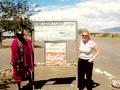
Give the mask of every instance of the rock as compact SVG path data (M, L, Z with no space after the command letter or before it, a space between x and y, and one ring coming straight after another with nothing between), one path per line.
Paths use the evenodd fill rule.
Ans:
M113 80L111 81L112 87L119 88L120 88L120 80Z
M10 69L3 69L5 70L0 70L0 83L5 83L6 82L7 83L11 81L12 79L12 70Z
M98 74L103 74L103 72L99 69L94 69L94 72Z

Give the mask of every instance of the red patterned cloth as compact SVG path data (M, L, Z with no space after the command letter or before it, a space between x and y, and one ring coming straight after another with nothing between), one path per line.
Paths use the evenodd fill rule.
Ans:
M21 74L21 72L17 70L17 69L13 67L13 77L16 82L20 82L23 81Z
M19 82L30 79L31 78L31 74L28 68L25 68L13 67L13 77L16 82Z
M13 77L16 82L20 82L23 81L23 77L26 77L27 73L28 72L33 71L34 59L32 48L32 41L24 38L25 40L26 45L24 45L24 42L22 46L22 47L24 51L23 60L22 65L20 62L20 55L18 51L18 48L19 42L17 38L15 38L12 43L11 51L12 53L11 58L11 62L13 66ZM23 71L24 69L24 73Z

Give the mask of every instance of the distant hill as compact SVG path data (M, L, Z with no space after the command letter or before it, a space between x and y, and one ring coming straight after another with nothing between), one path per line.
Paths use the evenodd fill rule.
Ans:
M102 31L107 32L111 32L120 33L120 27L112 27L114 28L109 28L101 30Z

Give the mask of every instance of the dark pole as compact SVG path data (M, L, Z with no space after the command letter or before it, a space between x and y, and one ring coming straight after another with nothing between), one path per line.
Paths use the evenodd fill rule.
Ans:
M0 46L2 46L2 29L0 27Z
M33 28L31 32L32 36L31 34L32 38L32 42L33 54L33 58L34 56L34 30ZM35 63L34 65L34 58L33 61L33 67L32 78L33 84L34 82L34 72L35 68L34 70ZM33 85L33 90L34 90L34 86Z

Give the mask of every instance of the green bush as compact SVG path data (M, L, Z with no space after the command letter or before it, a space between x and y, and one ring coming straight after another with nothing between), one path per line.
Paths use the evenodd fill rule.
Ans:
M111 35L108 33L104 33L100 36L105 37L107 37Z

